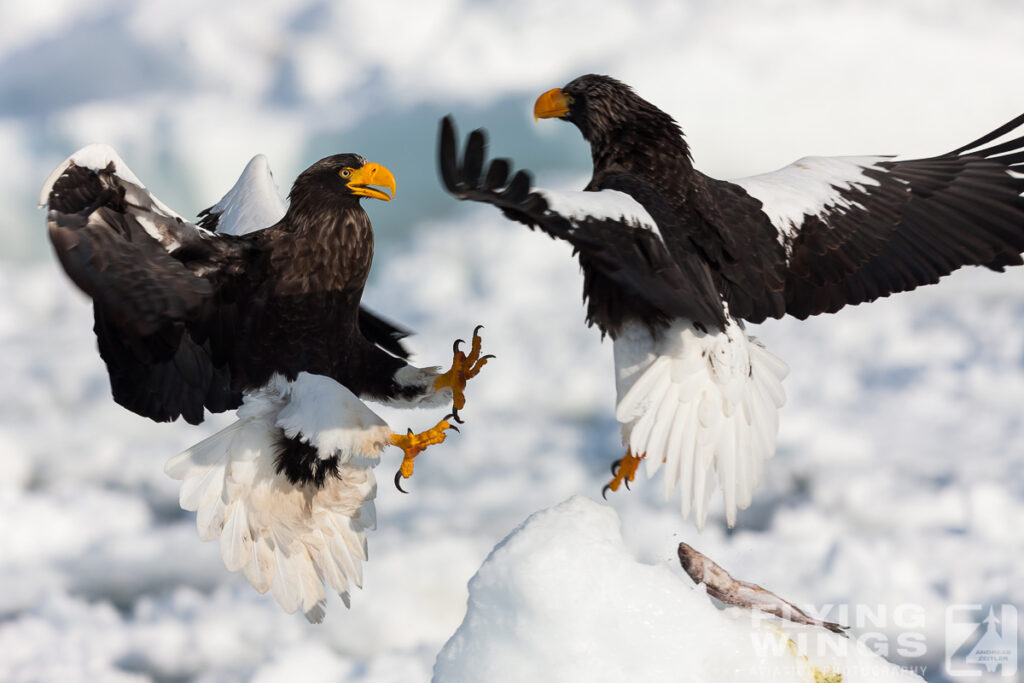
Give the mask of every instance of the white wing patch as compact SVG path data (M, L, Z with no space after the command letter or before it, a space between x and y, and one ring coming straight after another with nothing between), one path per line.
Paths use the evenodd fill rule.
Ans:
M878 162L892 160L889 156L846 156L842 157L806 157L774 172L728 181L741 187L750 195L762 203L764 212L778 231L780 242L785 246L795 235L807 215L822 216L831 211L842 211L859 205L844 198L839 191L854 188L865 192L868 186L879 186L879 182L864 174L865 169L885 172L884 168L877 166Z
M196 526L203 541L219 539L223 562L229 571L241 571L260 594L272 589L276 602L290 614L300 609L312 623L324 619L325 583L348 604L351 585L362 585L362 563L367 559L366 530L376 528L374 464L389 441L390 428L345 387L325 377L301 373L292 383L277 375L263 388L246 394L235 423L168 461L164 471L182 482L179 499L182 509L196 511ZM292 485L275 467L277 437L283 432L318 447L320 458L339 456L339 477L328 477L323 487Z
M112 147L97 143L81 148L57 166L44 183L39 195L39 206L47 205L55 183L71 164L97 171L104 170L113 162L115 174L120 181L120 187L124 189L124 197L128 210L144 230L167 250L172 251L181 246L182 231L193 231L201 237L210 236L210 232L185 220L150 192Z
M724 332L711 327L705 334L688 321L678 320L655 340L646 327L634 324L624 328L614 342L618 397L616 416L622 427L623 441L637 457L644 453L649 477L665 463L664 490L667 499L678 486L681 490L681 509L686 519L693 510L698 529L703 528L716 478L723 491L727 521L730 527L735 523L737 509L746 509L761 479L763 462L774 455L778 422L777 411L786 402L781 382L789 371L785 363L767 351L754 337L748 337L738 323L730 319Z
M657 224L643 206L626 193L614 190L602 190L597 192L577 191L556 192L536 188L534 192L544 197L550 210L565 217L575 223L589 218L619 220L629 225L654 231L657 231Z
M224 197L209 209L211 213L218 215L217 232L240 235L268 227L278 222L285 214L287 207L274 180L266 157L261 154L251 159L234 185Z
M143 190L145 186L112 147L106 144L94 143L81 148L66 159L53 170L44 183L38 199L38 205L43 208L48 202L50 194L56 181L72 163L78 166L97 171L104 169L112 162L119 177ZM178 214L150 193L145 193L158 211L169 218L181 218Z

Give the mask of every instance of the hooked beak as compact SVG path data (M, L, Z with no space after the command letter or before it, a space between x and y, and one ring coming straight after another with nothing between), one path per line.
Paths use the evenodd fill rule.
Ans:
M567 96L557 87L544 93L536 100L534 107L534 116L535 120L543 118L565 117L569 110L569 104Z
M353 171L347 184L354 194L385 201L389 201L395 196L396 184L393 174L385 167L375 163L367 163L362 167ZM390 194L386 193L379 188L388 189Z

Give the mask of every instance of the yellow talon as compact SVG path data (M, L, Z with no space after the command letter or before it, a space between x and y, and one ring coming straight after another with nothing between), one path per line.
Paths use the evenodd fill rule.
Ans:
M445 431L449 429L459 430L449 423L447 418L438 423L432 428L415 435L410 428L405 435L395 433L391 434L391 443L404 451L403 461L395 477L395 483L399 490L405 492L399 484L400 479L406 479L412 476L414 469L414 459L430 446L441 443L445 440L447 435Z
M453 361L450 369L436 378L434 384L435 391L450 387L453 396L454 420L461 422L457 411L463 408L466 401L464 391L467 382L478 374L481 369L493 355L480 356L482 340L478 333L482 326L478 326L474 330L469 355L465 353L458 347L463 343L461 339L456 341L453 346Z
M602 491L602 496L605 497L609 489L615 493L624 482L629 489L629 482L633 482L640 462L646 455L645 453L634 456L629 448L626 455L620 460L613 463L612 468L613 477L612 481L607 484Z

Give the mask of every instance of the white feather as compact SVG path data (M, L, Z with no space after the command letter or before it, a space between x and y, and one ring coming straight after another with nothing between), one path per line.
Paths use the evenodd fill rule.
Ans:
M113 163L117 176L145 191L145 186L127 165L113 148L106 144L94 143L85 146L71 155L57 166L48 177L41 188L38 200L39 208L48 204L50 194L57 180L68 168L71 164L97 171L107 168L109 164ZM169 218L181 218L179 215L146 190L146 195L153 205L157 212Z
M253 548L253 555L244 568L244 574L256 590L261 594L265 594L273 584L275 576L276 560L274 549L271 541L265 534L258 534L255 540Z
M560 214L576 224L590 218L620 220L628 225L657 232L657 224L642 205L626 193L613 190L603 190L595 192L585 191L564 191L558 192L540 189L533 190L545 198L550 212Z
M679 407L679 389L677 385L671 384L662 400L653 424L648 442L641 453L645 454L648 465L648 477L657 470L666 457L666 451L667 443L675 415Z
M221 555L225 565L229 571L238 571L247 563L252 552L252 534L249 524L249 518L247 508L244 500L237 500L228 509L220 540Z
M297 610L300 600L300 577L295 574L294 567L291 557L284 549L278 548L275 554L275 579L272 586L273 594L280 607L289 614L293 613Z
M350 586L362 584L362 563L366 558L366 529L375 523L376 484L372 469L391 430L348 390L329 379L301 373L293 383L275 375L266 387L245 395L235 423L168 461L165 471L182 480L181 502L197 510L197 531L203 540L219 538L223 562L230 571L241 571L259 593L271 591L281 607L290 613L300 609L309 620L318 621L324 617L324 581L348 603ZM339 477L328 477L325 485L318 489L309 484L296 486L276 471L277 441L286 434L320 447L320 457L339 456Z
M842 157L806 157L773 172L729 181L745 189L748 194L761 202L763 211L778 231L780 242L785 246L795 237L806 216L821 216L832 210L845 210L857 203L843 196L842 191L853 189L864 191L871 186L879 186L879 182L863 172L868 169L879 172L886 171L877 163L891 159L883 156L846 156Z
M216 540L220 535L222 531L226 516L227 508L219 494L213 501L197 510L196 521L197 532L201 541L209 541Z
M687 321L678 320L656 338L641 325L626 325L614 341L619 400L615 414L622 425L623 438L636 455L647 452L647 475L653 475L664 460L664 489L667 498L678 487L681 491L681 510L685 518L693 511L698 528L704 525L716 478L723 493L727 523L734 525L738 509L749 507L754 489L760 484L763 461L774 454L778 411L786 398L780 382L789 368L755 340L748 338L738 323L729 320L725 330L710 329L706 334Z
M214 501L220 494L223 488L223 483L225 472L224 464L220 463L209 467L202 471L196 473L183 481L179 494L179 504L182 509L190 511L196 511Z
M276 422L289 438L299 438L315 447L323 458L341 454L339 461L342 465L352 457L376 458L388 442L390 431L384 421L374 413L348 389L328 377L302 372L288 386L288 402L279 411Z
M616 410L616 418L621 422L626 422L644 414L649 406L652 394L659 383L663 392L667 387L667 383L663 380L670 379L667 375L666 369L671 363L671 359L667 357L660 357L655 360L645 373L639 377L626 394L619 399Z
M218 215L217 231L226 234L241 235L272 226L285 215L287 207L274 180L266 157L261 154L251 159L234 185L223 198L210 208L210 213Z

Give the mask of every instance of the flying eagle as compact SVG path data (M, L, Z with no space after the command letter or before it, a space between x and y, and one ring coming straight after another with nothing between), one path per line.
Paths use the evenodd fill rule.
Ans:
M763 462L774 454L778 411L786 399L781 383L789 368L744 331L744 323L791 315L802 319L933 283L964 265L981 265L996 270L1023 263L1024 233L1024 136L1000 143L996 140L1024 126L1024 114L964 147L928 159L900 160L891 156L807 157L774 172L734 181L712 179L693 168L690 150L677 123L626 85L608 76L585 75L539 96L534 107L535 118L559 118L576 125L592 149L593 175L583 192L555 192L532 188L530 175L499 158L485 167L485 135L479 129L469 136L463 158L458 160L453 122L446 116L441 125L439 159L442 179L448 191L458 198L494 204L510 218L571 243L581 263L588 322L614 339L618 418L627 450L606 490L632 480L641 460L651 476L663 465L666 498L679 486L684 518L693 510L698 528L704 525L716 478L723 492L727 522L731 527L760 482Z
M412 475L413 458L428 446L442 441L465 400L463 388L485 363L477 329L468 355L456 346L451 370L413 367L401 342L408 333L362 307L360 302L373 257L373 230L360 198L391 200L396 186L391 171L356 154L331 155L299 174L284 205L263 156L253 158L232 190L196 224L186 221L153 196L109 146L91 144L56 167L41 191L40 204L46 204L49 235L59 261L74 283L92 298L99 351L107 366L113 398L125 408L156 421L202 422L205 413L237 409L239 421L168 461L166 473L181 481L180 506L197 512L197 529L202 540L218 539L226 568L243 573L260 593L269 590L288 613L300 608L311 622L324 618L325 582L349 604L350 583L361 585L361 562L367 558L365 531L375 526L373 467L388 444L399 446L406 454L395 480ZM453 414L422 434L395 434L362 400L407 407L454 404Z

